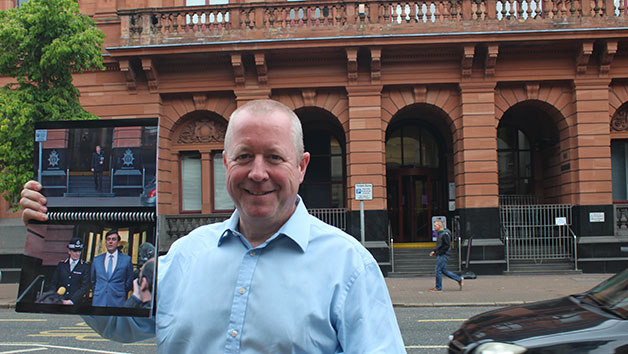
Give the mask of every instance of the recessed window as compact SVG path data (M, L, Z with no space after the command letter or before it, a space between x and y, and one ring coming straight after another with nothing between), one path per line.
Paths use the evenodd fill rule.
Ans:
M181 174L181 211L186 211L190 212L195 211L200 212L202 204L202 184L201 161L201 157L200 153L193 152L195 153L182 153L180 158Z
M230 211L236 209L233 202L227 191L226 180L226 172L222 157L222 152L216 152L212 154L213 170L213 203L215 211Z
M498 158L499 192L500 195L528 195L534 193L533 184L532 157L532 153L528 137L520 130L513 127L503 126L498 129Z
M308 208L344 208L344 180L344 158L340 142L326 131L307 131L304 137L305 146L305 150L309 152L311 157L304 180L299 189L299 193Z

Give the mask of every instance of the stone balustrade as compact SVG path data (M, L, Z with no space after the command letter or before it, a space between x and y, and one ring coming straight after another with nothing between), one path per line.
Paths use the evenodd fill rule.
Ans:
M118 11L121 21L122 45L139 45L217 41L229 41L360 36L429 33L506 31L511 30L542 30L586 28L610 28L626 26L626 0L436 0L432 1L311 1L235 4L162 8L124 9Z

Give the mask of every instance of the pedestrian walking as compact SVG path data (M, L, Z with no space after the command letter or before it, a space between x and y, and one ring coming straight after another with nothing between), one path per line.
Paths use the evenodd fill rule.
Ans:
M450 256L451 240L451 231L443 226L443 222L440 220L435 220L433 224L434 228L437 232L436 249L431 252L429 256L436 256L436 261L435 272L436 282L435 287L429 290L437 292L442 291L442 276L443 274L457 282L459 286L460 290L462 290L463 284L463 278L446 269L446 266Z

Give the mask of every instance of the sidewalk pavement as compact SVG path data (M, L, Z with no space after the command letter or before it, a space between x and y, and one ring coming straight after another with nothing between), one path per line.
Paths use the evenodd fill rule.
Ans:
M410 307L453 306L502 306L525 303L555 298L580 293L589 289L613 275L614 274L558 274L554 275L502 275L496 276L480 275L475 279L465 279L463 290L459 290L458 284L454 281L445 277L443 279L443 292L432 292L428 290L434 286L434 277L386 278L386 282L394 305ZM19 284L0 284L0 308L14 308Z
M555 298L583 292L593 287L614 274L555 274L551 275L478 275L476 279L465 279L462 291L459 290L458 283L444 276L443 277L443 292L432 292L428 290L434 287L435 281L434 277L395 278L386 278L392 301L395 306L421 306L425 307L434 306L502 306L520 304Z

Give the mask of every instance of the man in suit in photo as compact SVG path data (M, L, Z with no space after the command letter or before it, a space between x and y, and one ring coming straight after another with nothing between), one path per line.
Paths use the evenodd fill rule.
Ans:
M70 240L67 247L69 257L63 261L58 263L48 289L59 293L59 289L63 287L64 289L61 296L63 304L68 305L77 305L83 302L84 298L90 287L90 265L80 259L83 244L80 238L76 237Z
M96 146L95 151L92 155L91 166L91 171L93 172L95 187L96 191L102 191L102 176L103 174L105 157L102 151L100 146Z
M92 306L118 307L123 307L126 300L128 292L132 289L134 275L131 257L122 253L118 250L121 240L117 229L113 229L105 234L107 252L95 257L92 267L91 276L93 287L93 293Z

